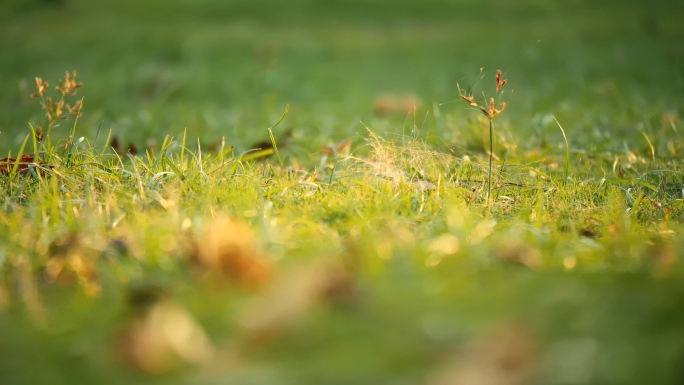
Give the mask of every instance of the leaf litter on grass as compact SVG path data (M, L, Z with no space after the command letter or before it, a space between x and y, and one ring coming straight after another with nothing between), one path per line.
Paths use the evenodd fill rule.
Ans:
M151 150L144 156L121 157L60 131L54 119L67 110L82 116L82 104L44 102L55 130L33 130L34 151L3 160L0 181L4 194L0 214L0 323L14 334L0 341L0 369L30 376L28 365L39 366L56 378L67 370L96 368L103 381L124 382L118 361L107 361L111 353L134 369L133 381L208 382L237 380L239 372L259 383L478 383L498 385L530 383L678 383L681 358L680 296L682 206L678 188L683 180L677 155L676 116L662 120L668 130L640 131L643 148L605 136L611 123L592 125L560 108L559 119L568 130L564 141L559 132L522 135L526 121L516 121L515 111L527 102L511 104L493 135L481 135L482 123L504 110L490 99L474 122L457 112L427 113L445 140L436 143L434 137L385 133L395 118L428 106L409 93L407 98L381 102L363 146L353 148L344 129L319 136L289 137L285 148L273 133L264 154L237 156L222 149L234 139L226 134L219 152L167 137L159 152ZM117 132L110 142L117 153L127 152L122 143L138 143ZM17 164L18 174L40 168L36 178L9 175ZM269 72L292 55L285 47L281 60L268 62ZM277 150L279 162L252 162ZM467 136L474 133L483 146L466 146ZM604 135L605 142L591 148L592 135ZM500 142L496 153L486 150L489 139ZM47 145L48 132L65 140ZM76 84L72 72L60 88ZM497 92L507 82L497 73ZM103 344L102 336L113 336L112 344ZM63 374L72 384L79 375ZM49 88L41 79L39 93ZM148 291L146 283L161 289Z

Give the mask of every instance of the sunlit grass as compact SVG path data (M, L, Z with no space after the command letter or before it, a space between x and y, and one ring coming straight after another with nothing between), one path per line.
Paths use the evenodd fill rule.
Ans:
M137 25L89 51L76 29L105 35L94 20L81 20L62 49L78 66L82 89L69 72L54 96L54 80L39 69L61 74L66 60L36 62L25 68L0 62L20 94L0 93L4 101L0 145L8 158L0 161L0 325L0 382L12 384L135 383L339 384L394 383L446 384L459 383L501 384L680 383L684 338L681 325L683 185L680 93L662 79L675 68L671 62L646 61L657 69L642 71L643 62L619 61L646 51L663 53L678 27L663 19L660 38L636 39L621 49L619 36L577 20L578 32L595 33L618 47L609 56L601 45L570 34L565 41L553 19L538 23L554 42L551 49L528 43L505 43L511 19L482 26L470 21L463 35L449 35L445 16L426 9L403 29L394 24L407 18L403 7L388 26L314 23L313 27L272 25L273 30L196 22L182 39L170 27ZM505 115L500 98L489 101L478 92L496 77L496 92L503 86L499 67L507 77ZM500 45L468 44L471 54L460 63L449 47L492 36L505 42ZM43 21L20 38L28 42L41 35L49 16L67 11L58 7L34 11ZM137 32L157 29L169 35L136 47ZM134 10L118 9L131 18L150 11L142 3ZM19 58L48 48L14 47ZM120 64L98 68L97 59L119 57ZM479 70L478 60L495 60L496 65ZM513 64L500 63L510 50L515 51ZM473 112L461 105L459 97L479 107ZM176 2L164 11L180 19ZM85 4L72 12L93 12Z

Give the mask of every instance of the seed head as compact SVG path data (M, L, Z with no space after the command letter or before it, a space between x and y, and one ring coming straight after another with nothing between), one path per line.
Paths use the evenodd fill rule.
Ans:
M59 85L55 87L58 92L64 95L75 95L77 89L82 87L84 85L81 83L77 83L75 80L77 74L75 69L71 75L67 70L64 80L59 80Z
M492 119L499 114L504 111L506 107L509 104L506 102L502 102L501 106L498 110L496 107L494 98L490 99L489 107L487 108L481 106L479 107L481 111L486 116L490 119Z
M471 106L476 107L478 106L473 96L464 95L460 95L460 98L469 103Z
M82 103L81 101L77 101L74 105L75 106L71 106L68 104L65 105L66 109L68 110L70 115L77 117L81 117L82 115L80 111L81 111L82 107Z
M507 79L501 79L502 73L503 72L499 69L496 74L496 91L498 92L502 87L506 85L507 81Z
M42 97L45 91L49 85L48 82L43 82L42 78L38 77L35 78L35 79L38 92L31 95L32 98Z

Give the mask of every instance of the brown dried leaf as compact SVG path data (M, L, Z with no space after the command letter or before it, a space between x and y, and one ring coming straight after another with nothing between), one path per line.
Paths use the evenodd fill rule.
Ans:
M115 152L120 153L122 150L122 146L120 141L117 136L113 136L111 140L110 146Z
M130 155L135 155L138 153L138 149L137 148L133 142L130 142L128 148L128 153L132 154Z
M206 365L214 358L214 350L207 335L191 314L171 299L157 292L141 291L132 292L130 303L133 311L131 317L116 336L115 347L119 356L123 361L141 371L151 374L165 374L186 364L197 365Z
M36 159L35 155L31 153L20 155L17 167L17 172L25 176L31 166L41 165L45 165L45 163L38 159ZM0 174L9 175L14 168L17 162L17 158L4 158L0 160ZM44 175L44 170L38 168L39 175ZM54 166L46 166L51 168Z
M333 155L345 152L349 150L351 146L351 139L347 139L333 145L326 145L322 146L322 152L326 155Z
M226 216L220 216L205 224L195 241L196 254L195 258L203 267L212 272L232 279L248 288L258 288L271 281L272 271L271 264L259 247L255 236L250 227L245 223Z

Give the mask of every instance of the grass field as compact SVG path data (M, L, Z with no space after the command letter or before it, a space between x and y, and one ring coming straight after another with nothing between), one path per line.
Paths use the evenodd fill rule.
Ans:
M425 1L337 0L333 1L105 0L5 0L0 11L0 158L0 251L0 384L482 384L681 384L684 380L684 254L683 223L684 5L674 1ZM60 78L68 107L58 105ZM50 85L37 90L36 76Z

